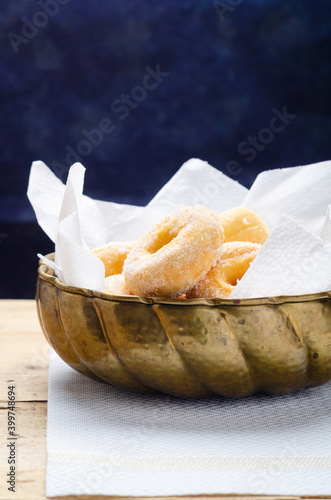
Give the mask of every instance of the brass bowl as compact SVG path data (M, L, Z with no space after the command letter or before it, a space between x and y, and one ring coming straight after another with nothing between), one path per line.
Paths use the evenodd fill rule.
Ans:
M242 397L258 392L270 394L282 394L323 384L331 379L331 292L309 295L238 300L220 299L195 299L189 300L116 296L64 285L54 275L52 269L40 263L36 298L40 322L46 339L61 358L74 369L91 378L140 393L162 393L185 398L204 398L220 395L226 397Z

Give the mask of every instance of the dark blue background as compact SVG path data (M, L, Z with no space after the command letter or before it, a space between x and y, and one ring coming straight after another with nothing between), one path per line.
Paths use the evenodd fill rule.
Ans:
M0 154L1 158L0 209L0 297L33 297L36 278L37 252L52 252L52 244L37 226L26 193L30 164L34 159L42 159L64 180L66 175L68 147L75 151L85 137L83 132L98 128L100 121L108 117L116 128L81 159L87 169L85 193L96 198L144 205L189 157L200 157L249 187L260 170L310 163L331 158L331 104L331 8L329 0L223 0L229 7L221 20L221 0L216 8L212 0L167 0L151 2L146 0L60 0L52 0L58 12L55 16L40 15L42 1L2 0L0 15L1 76L0 81ZM296 117L248 162L249 157L238 152L238 145L268 126L275 108L281 111L284 107ZM154 69L158 66L169 74L139 102L124 120L113 103L124 94L142 95L135 88L143 83L147 66ZM231 170L226 167L233 159L239 166ZM42 25L26 31L29 23Z

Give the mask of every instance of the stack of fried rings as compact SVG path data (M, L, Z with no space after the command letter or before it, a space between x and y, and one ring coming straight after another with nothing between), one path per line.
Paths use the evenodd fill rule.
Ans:
M177 210L162 220L136 242L113 242L91 251L105 264L105 292L115 295L129 295L190 298L225 298L229 296L234 287L248 269L269 234L264 222L257 214L246 208L240 207L229 210L219 215L205 207L195 206Z

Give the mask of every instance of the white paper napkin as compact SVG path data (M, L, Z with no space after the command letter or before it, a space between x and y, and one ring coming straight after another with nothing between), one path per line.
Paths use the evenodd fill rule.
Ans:
M322 228L321 232L321 236L324 240L325 239L331 243L331 203L328 207Z
M222 399L194 400L182 400L164 396L142 396L95 382L75 372L51 352L50 361L47 446L48 455L46 484L47 496L84 495L156 496L208 494L331 495L331 384L284 396L257 396L235 400Z
M152 200L148 206L154 209L159 209L164 206L165 207L164 216L169 214L173 207L180 208L187 206L199 205L203 205L219 213L231 208L241 205L248 192L246 188L200 159L194 158L184 163L183 165L177 172Z
M223 211L241 204L248 192L246 188L228 177L204 161L194 158L184 163L176 173L161 189L145 208L136 212L127 220L121 219L112 229L112 234L108 241L115 240L124 241L137 239L163 218L179 208L196 205L203 205L219 213ZM113 231L116 230L116 238Z
M253 263L229 296L234 299L242 298L253 298L283 295L299 295L331 290L331 244L310 232L301 225L290 218L283 216L280 220L259 252Z
M269 229L275 227L281 215L286 215L305 225L306 228L320 236L321 230L325 220L325 214L328 206L331 202L331 161L324 161L316 164L282 169L276 169L260 173L257 177L245 199L243 205L258 213L263 218Z
M145 209L144 208L135 206L102 201L92 199L82 194L80 205L80 217L81 227L90 248L94 248L106 242L113 240L121 241L120 232L121 225L129 222ZM40 226L54 243L56 238L60 214L62 208L65 186L46 165L41 161L36 161L32 163L27 194L36 214L37 219ZM79 176L78 174L74 181L80 183L84 178L85 169L80 163L76 163L70 168L78 168Z

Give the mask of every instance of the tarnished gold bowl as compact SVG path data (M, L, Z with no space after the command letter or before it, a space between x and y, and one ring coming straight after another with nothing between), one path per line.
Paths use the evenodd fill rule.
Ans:
M137 392L144 393L160 392L179 397L190 398L205 398L217 395L228 397L242 397L258 392L273 394L283 394L303 388L321 385L331 379L331 292L310 295L238 300L220 299L199 299L187 300L115 296L63 285L46 265L40 263L36 297L40 322L48 342L64 361L79 372L94 379Z

